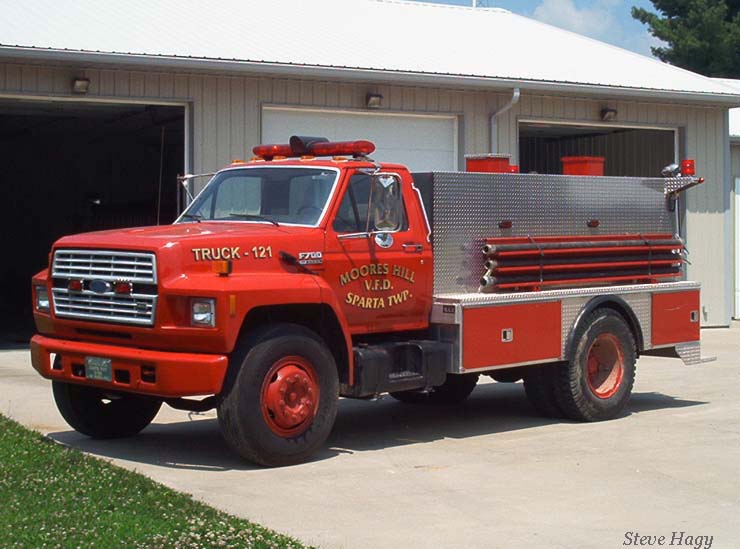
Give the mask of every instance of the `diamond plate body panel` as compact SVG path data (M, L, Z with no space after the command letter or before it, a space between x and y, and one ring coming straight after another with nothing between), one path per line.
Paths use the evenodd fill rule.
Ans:
M622 294L610 291L607 295L612 295L620 298L628 305L635 315L638 321L645 350L652 349L652 326L651 303L650 293L626 293ZM563 300L562 311L562 351L561 358L566 359L566 347L572 331L575 327L575 323L583 309L593 297L578 297Z
M631 294L620 296L630 307L634 313L640 325L642 331L643 345L645 350L652 349L652 302L650 293L645 293L641 294Z
M584 307L588 302L590 298L584 297L576 297L578 298L563 299L562 304L561 355L561 359L565 359L566 351L566 347L571 333L580 314Z
M667 178L663 179L665 187L665 195L673 192L680 191L695 185L699 180L695 177L674 177L672 178Z
M485 306L489 304L501 303L537 301L546 301L555 298L568 299L566 298L606 295L618 295L624 298L625 295L646 293L665 292L673 292L685 290L695 290L700 288L700 283L689 281L649 284L641 284L579 288L571 288L541 291L502 293L479 293L475 292L459 293L443 293L435 294L434 299L435 304L460 304L464 306Z
M444 172L415 175L419 186L426 187L421 193L431 199L434 264L434 294L477 292L480 278L484 272L484 257L481 251L484 238L517 236L634 234L647 233L675 233L675 215L668 210L665 196L667 180L660 178L606 177ZM512 229L499 228L500 221L512 221ZM588 228L589 220L599 220L599 228Z
M675 345L675 350L686 366L687 365L696 365L705 362L701 356L701 345L699 341L694 342L688 342Z

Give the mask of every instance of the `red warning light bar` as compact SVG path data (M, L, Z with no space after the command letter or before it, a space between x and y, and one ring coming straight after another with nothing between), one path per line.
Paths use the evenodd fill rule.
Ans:
M277 156L289 157L293 155L290 145L285 145L272 144L268 145L260 145L253 148L253 153L257 156L266 160L271 160Z
M323 138L308 138L292 136L289 144L272 144L260 145L253 148L253 154L265 160L271 160L276 157L326 156L339 156L350 155L354 157L366 156L375 150L375 146L371 141L363 140L336 142L331 142Z
M312 144L309 148L310 154L318 156L341 156L345 155L360 156L365 156L374 152L375 146L372 142L364 140L356 140L358 141L334 142L325 142Z

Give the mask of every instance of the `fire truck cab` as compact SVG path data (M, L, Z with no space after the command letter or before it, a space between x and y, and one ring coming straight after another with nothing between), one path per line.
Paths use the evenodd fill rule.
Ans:
M524 379L526 392L536 409L547 416L593 421L618 416L630 397L638 355L649 352L675 352L689 363L699 362L699 285L682 279L683 249L675 218L677 194L701 181L687 170L656 179L546 176L505 173L411 173L402 165L377 163L368 157L375 145L366 141L333 143L321 138L292 137L289 144L258 146L253 161L238 161L216 174L173 225L106 231L64 237L54 244L49 267L33 278L34 315L39 333L31 341L33 367L53 382L54 399L70 426L91 437L132 436L151 423L162 404L195 411L217 408L220 428L229 445L246 459L271 467L305 461L324 443L334 423L339 397L370 398L387 392L402 402L431 405L460 403L472 392L481 373L503 382Z

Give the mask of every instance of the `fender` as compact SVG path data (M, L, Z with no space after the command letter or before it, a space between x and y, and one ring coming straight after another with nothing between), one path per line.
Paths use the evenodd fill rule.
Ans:
M227 277L212 277L222 281L218 292L225 297L220 302L219 313L225 317L231 317L234 321L228 323L226 336L231 350L234 348L242 325L251 310L258 307L287 305L320 304L330 307L337 319L343 334L347 351L349 382L353 385L354 377L354 369L352 343L347 323L336 295L325 279L312 274L284 272L280 273L255 273L233 274ZM290 288L290 292L285 292L286 288Z
M608 307L620 313L625 319L635 338L638 355L644 350L644 341L642 327L631 306L618 296L609 295L595 297L588 302L579 313L569 332L564 353L564 360L569 360L573 353L576 344L578 343L574 341L574 334L588 315L596 309L600 307Z
M314 280L320 289L321 295L321 302L329 306L334 313L339 323L345 339L345 343L347 347L348 367L349 385L354 385L354 357L352 341L348 324L344 315L339 301L333 289L324 278L320 277L314 276Z

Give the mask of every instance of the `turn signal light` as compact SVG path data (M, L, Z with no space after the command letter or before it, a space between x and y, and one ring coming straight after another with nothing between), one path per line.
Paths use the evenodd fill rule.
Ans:
M232 271L233 266L231 260L217 260L211 262L212 271L220 276L228 276Z
M117 294L130 294L132 291L132 284L129 282L119 282L114 283L114 292Z

